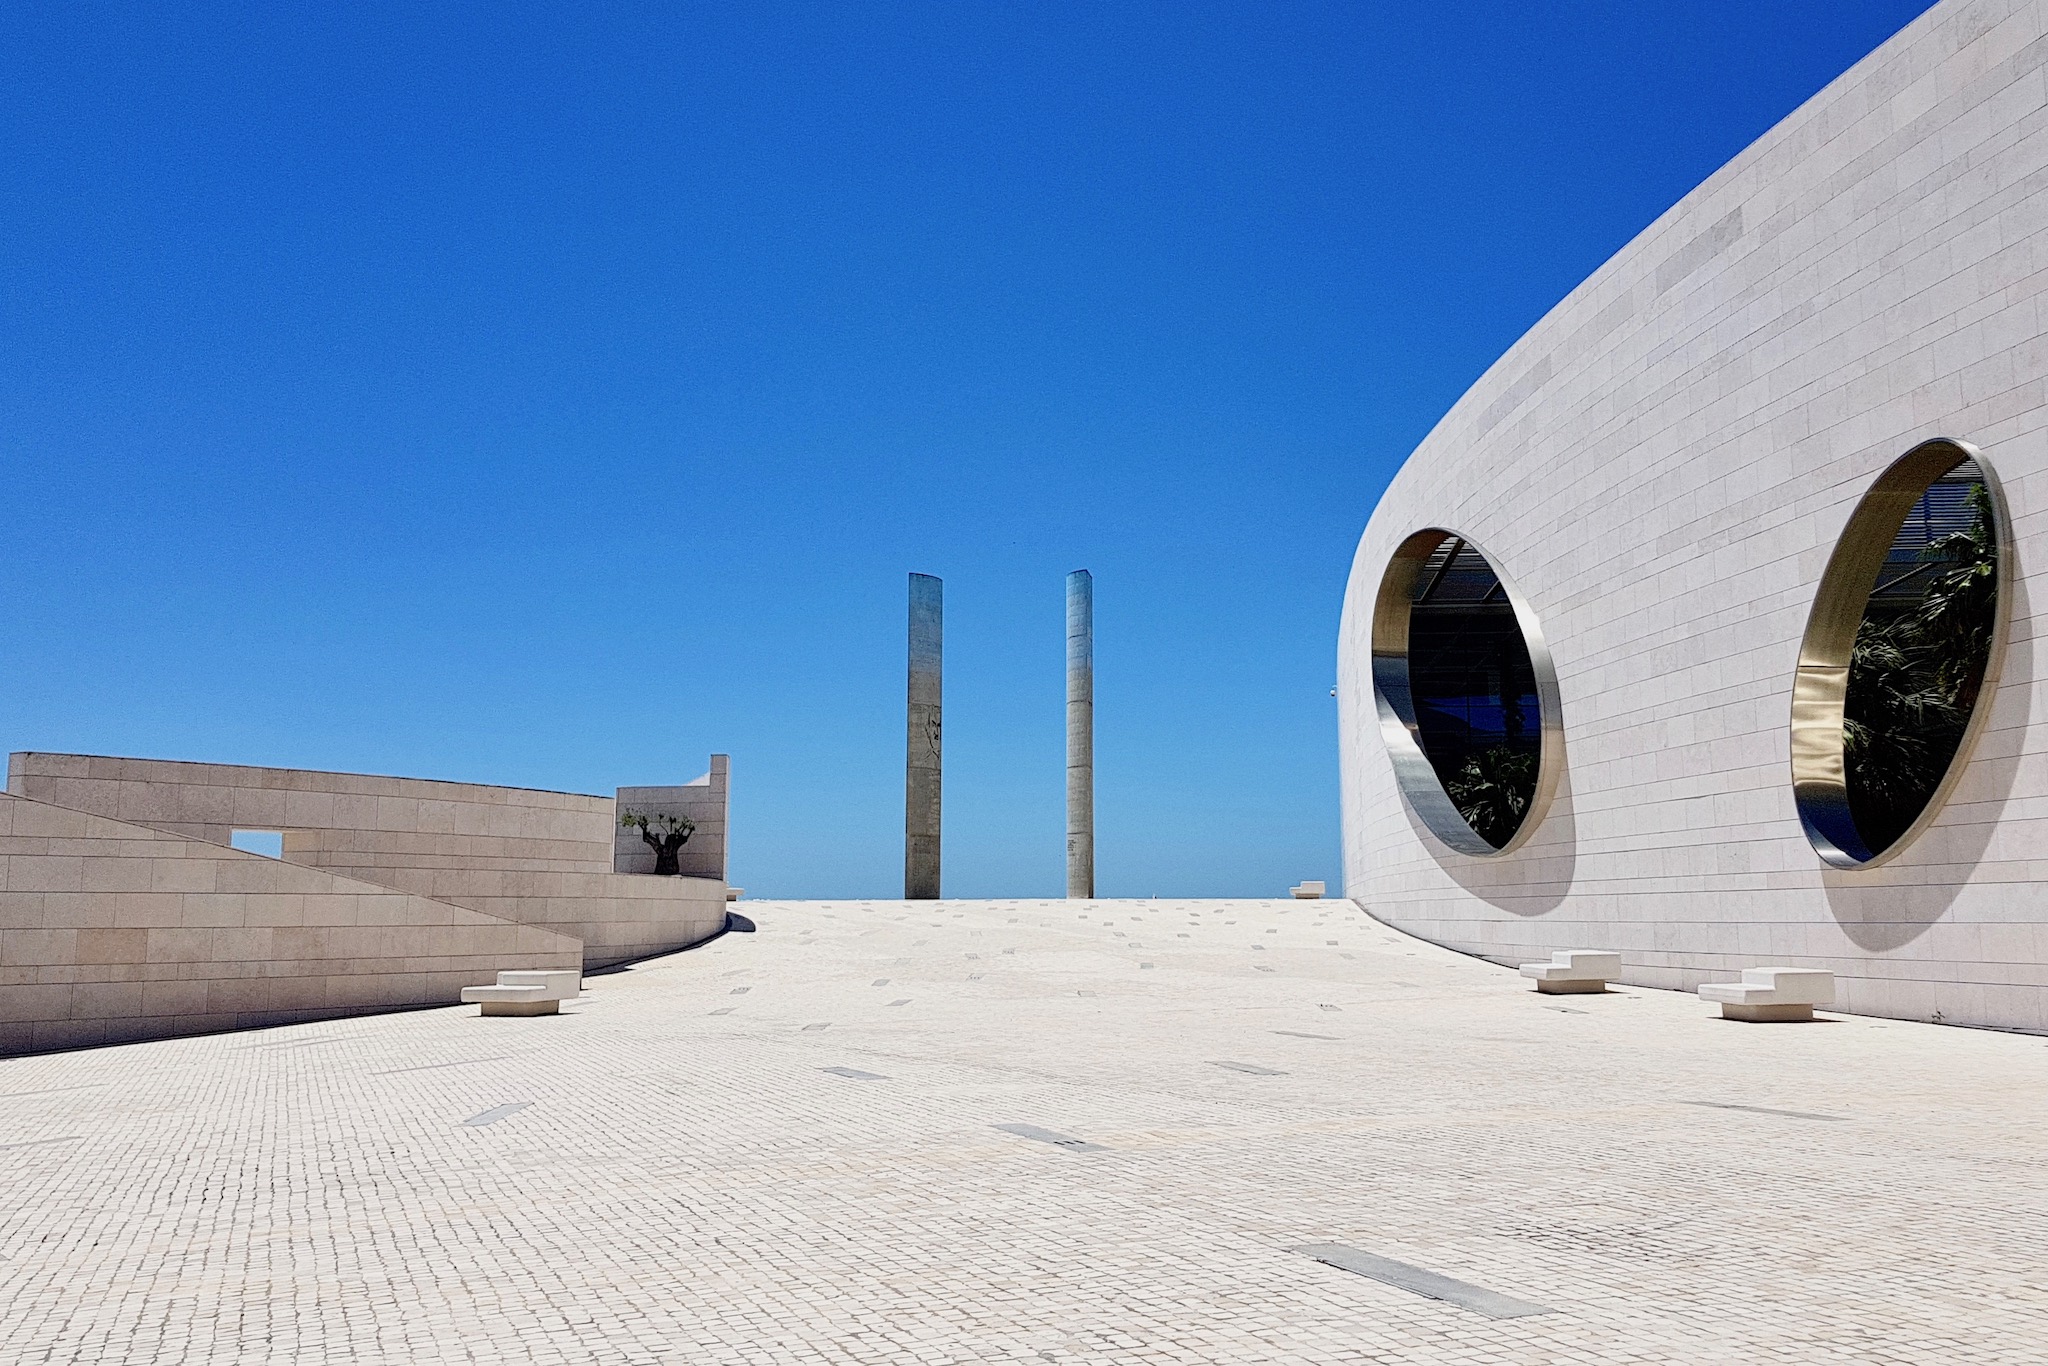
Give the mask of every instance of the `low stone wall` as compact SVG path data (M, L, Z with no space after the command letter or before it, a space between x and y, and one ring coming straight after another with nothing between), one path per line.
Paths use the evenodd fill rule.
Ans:
M595 969L686 947L718 933L726 924L726 886L722 880L691 877L658 877L612 873L486 872L392 869L379 875L411 892L573 936L584 944L584 967Z
M574 937L584 944L584 967L593 969L693 945L723 928L724 756L715 756L711 778L679 788L645 790L688 794L716 852L719 875L654 878L616 871L616 803L598 796L401 777L117 757L24 752L10 759L9 790L24 796L225 845L237 829L281 831L285 860Z
M416 868L584 872L612 871L613 802L600 796L391 776L92 755L22 752L10 757L8 787L11 793L226 845L234 829L280 831L287 834L287 857L381 883L377 868Z
M17 1053L294 1022L396 1008L455 1003L463 986L488 981L500 969L577 969L584 949L573 937L435 900L121 821L12 796L0 796L0 1053Z

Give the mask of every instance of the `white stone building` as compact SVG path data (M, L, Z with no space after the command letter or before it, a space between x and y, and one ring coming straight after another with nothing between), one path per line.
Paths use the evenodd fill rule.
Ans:
M1620 950L1631 982L1683 989L1757 963L1831 968L1848 1011L2048 1030L2048 696L2040 645L2048 597L2048 184L2048 5L2034 0L1947 0L1847 72L1680 202L1555 307L1462 397L1406 462L1371 517L1350 572L1339 650L1346 891L1380 919L1440 943L1504 962L1576 947ZM1865 494L1902 458L1938 438L1975 457L2004 502L1997 645L1945 784L1913 829L1875 858L1830 848L1823 789L1841 770L1841 657L1872 584L1842 541L1900 525ZM1541 715L1487 723L1542 730L1542 791L1505 847L1476 842L1420 755L1403 653L1417 579L1469 544L1512 591ZM1807 805L1794 797L1794 681L1801 687ZM1948 459L1905 472L1898 514ZM1380 685L1375 685L1375 605L1380 606Z

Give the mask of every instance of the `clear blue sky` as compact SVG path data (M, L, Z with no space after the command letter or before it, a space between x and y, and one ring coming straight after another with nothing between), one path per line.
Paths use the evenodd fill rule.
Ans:
M946 888L950 895L1056 895L1063 889L1063 575L1084 566L1097 576L1099 889L1106 895L1273 895L1301 877L1338 878L1333 639L1350 555L1380 488L1444 410L1531 322L1692 186L1925 7L1915 0L1661 0L1658 4L1094 3L12 6L0 24L0 445L7 530L0 610L0 745L377 771L593 791L694 777L714 749L734 755L734 879L761 896L897 895L901 885L905 574L946 579Z

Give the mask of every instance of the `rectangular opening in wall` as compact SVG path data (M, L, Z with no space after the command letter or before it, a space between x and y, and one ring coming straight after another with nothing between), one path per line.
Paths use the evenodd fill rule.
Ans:
M283 835L281 831L235 829L231 833L231 844L236 849L275 859L282 859Z

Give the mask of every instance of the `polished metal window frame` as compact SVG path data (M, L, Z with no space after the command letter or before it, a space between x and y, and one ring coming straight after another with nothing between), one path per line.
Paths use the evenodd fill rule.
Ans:
M1457 853L1484 858L1508 855L1526 843L1541 822L1556 789L1563 762L1563 736L1558 688L1551 655L1529 602L1495 560L1462 532L1430 527L1409 535L1393 553L1376 596L1372 625L1372 677L1382 736L1402 795L1423 825L1442 843ZM1498 849L1481 837L1455 808L1421 745L1409 674L1409 632L1416 581L1435 550L1454 538L1480 556L1498 579L1512 610L1534 673L1537 688L1539 753L1537 785L1526 814L1509 842Z
M1915 446L1878 476L1851 514L1822 575L1802 641L1793 689L1791 723L1791 773L1796 804L1804 831L1822 862L1839 869L1875 868L1898 856L1937 816L1964 770L1989 714L2007 646L2013 549L2007 506L1996 475L1980 451L1965 441L1938 437ZM1979 694L1947 771L1915 821L1886 849L1873 855L1855 828L1848 801L1843 730L1851 650L1892 544L1921 496L1942 476L1966 460L1975 462L1990 496L1997 558L1997 577L1991 646Z

